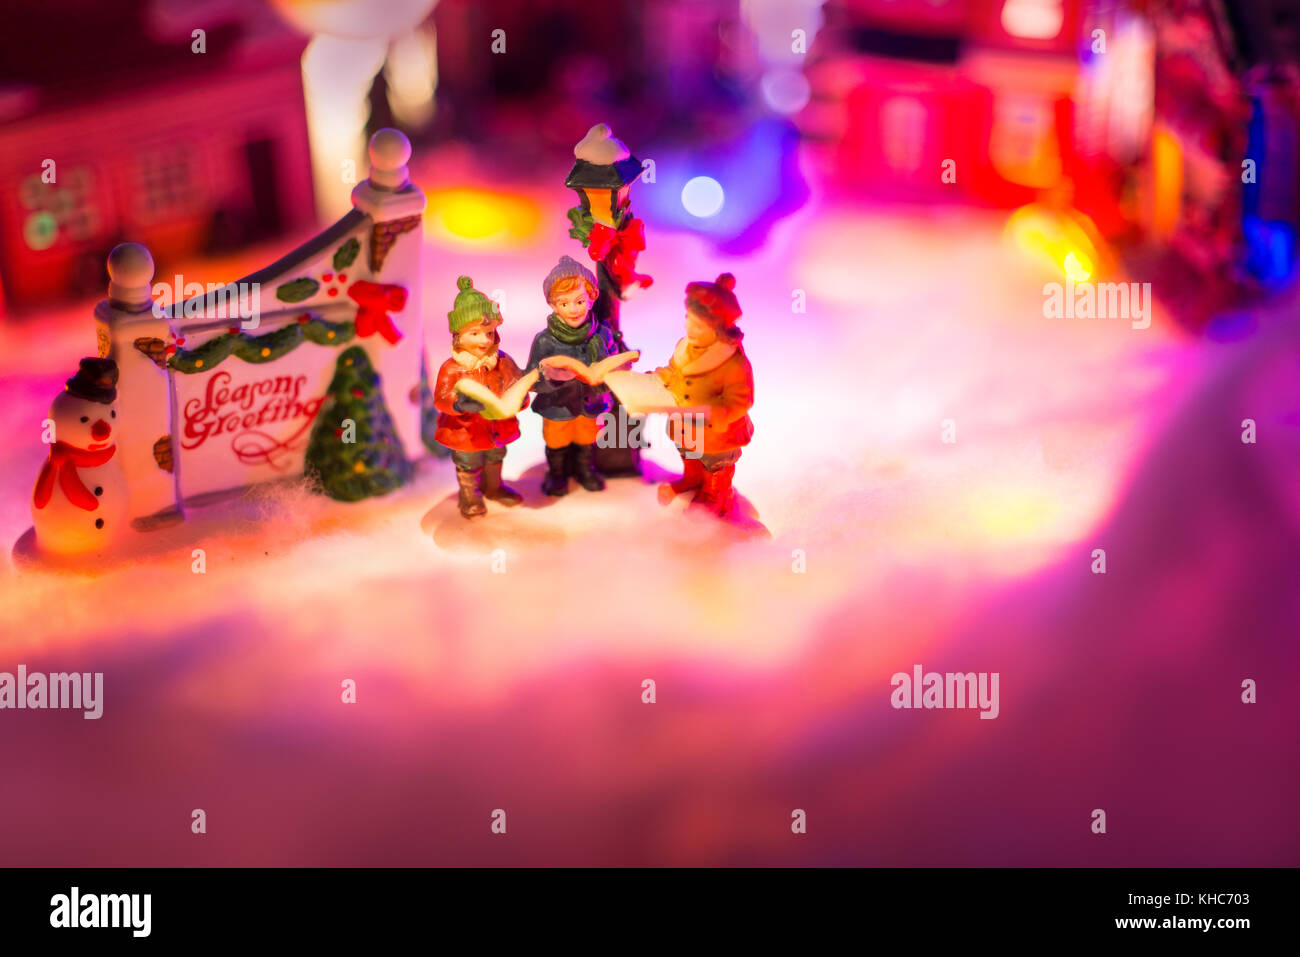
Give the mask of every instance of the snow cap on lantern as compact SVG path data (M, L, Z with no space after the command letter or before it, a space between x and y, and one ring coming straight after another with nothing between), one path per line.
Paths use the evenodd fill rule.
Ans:
M147 248L137 243L128 242L117 245L110 253L107 260L107 269L110 279L108 286L108 299L113 305L133 311L140 311L152 304L151 285L155 270L155 264Z
M630 185L643 174L642 164L622 141L613 136L610 127L604 123L593 125L586 135L574 148L575 164L566 177L565 186L577 192L583 209L591 215L594 221L617 228L616 218L627 206Z
M631 154L626 144L612 135L611 127L604 123L600 123L593 126L574 149L575 158L597 165L607 166L629 158Z

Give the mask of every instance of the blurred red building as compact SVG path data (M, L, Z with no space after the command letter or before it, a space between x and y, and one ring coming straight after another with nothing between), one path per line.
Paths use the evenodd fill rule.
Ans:
M24 46L6 50L0 93L0 277L8 307L17 309L103 288L103 263L109 249L124 238L145 243L155 252L160 265L197 251L232 248L311 222L314 212L299 59L305 43L267 11L243 4L240 19L214 23L202 16L184 17L171 24L157 22L145 3L105 5L79 0L50 0L6 23L11 36L25 36ZM23 16L48 22L51 3L68 29L24 30Z
M808 132L836 143L836 165L845 178L883 195L933 200L957 198L1001 206L1019 206L1068 179L1078 191L1075 201L1096 206L1101 219L1117 225L1115 168L1131 157L1138 134L1109 136L1108 132L1149 121L1150 82L1117 99L1117 74L1149 60L1149 36L1142 35L1141 22L1112 0L850 0L839 7L837 29L822 31L825 42L809 71L815 100L805 119Z
M1294 273L1297 212L1297 80L1300 76L1300 17L1283 0L1160 0L844 0L826 7L833 26L823 31L808 70L814 98L799 120L806 135L828 146L829 174L851 188L889 199L972 202L1008 208L1037 201L1084 212L1103 238L1142 243L1147 263L1172 278L1192 274L1221 292L1196 291L1197 313L1235 299L1242 283L1276 286Z

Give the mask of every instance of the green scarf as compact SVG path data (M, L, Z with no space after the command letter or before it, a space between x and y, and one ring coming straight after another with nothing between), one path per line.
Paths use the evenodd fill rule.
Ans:
M595 335L597 325L594 317L589 315L586 321L578 327L570 326L555 314L551 313L547 319L548 332L557 340L567 345L577 345L585 342L589 365L605 357L601 338Z

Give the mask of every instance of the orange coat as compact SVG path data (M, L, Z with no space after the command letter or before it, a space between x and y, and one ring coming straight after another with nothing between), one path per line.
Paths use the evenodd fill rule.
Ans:
M678 342L669 366L659 371L661 378L680 406L706 406L710 408L709 422L704 431L702 452L707 455L729 452L748 444L753 434L753 426L748 414L753 402L753 381L752 368L740 344L717 340L693 361L687 358L688 340L683 339ZM669 417L669 434L673 441L682 446L681 422Z
M496 352L497 360L492 369L484 367L473 368L474 357L462 351L445 361L439 370L433 393L435 407L439 413L434 440L452 450L471 452L503 447L520 436L517 418L490 420L476 413L463 413L455 411L454 404L459 395L454 388L457 381L466 375L486 386L499 396L523 375L515 363L505 352ZM527 407L528 401L526 396L523 405Z

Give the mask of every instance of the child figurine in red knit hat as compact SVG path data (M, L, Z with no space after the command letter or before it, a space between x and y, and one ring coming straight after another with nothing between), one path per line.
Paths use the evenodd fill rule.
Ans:
M669 365L655 370L679 406L709 408L702 443L689 441L680 417L669 416L669 436L679 448L685 466L682 479L658 487L659 502L666 505L678 495L695 489L691 508L703 508L724 517L733 505L732 480L741 449L750 442L754 430L748 412L753 403L753 371L742 346L743 334L736 324L742 312L734 294L735 278L724 272L713 282L692 282L686 286L685 337L678 342Z
M484 497L510 507L522 501L522 496L501 481L506 446L521 435L514 413L527 404L526 391L537 376L524 376L510 356L499 350L498 326L503 322L497 304L473 287L471 277L461 276L457 281L459 291L448 317L452 354L440 367L433 393L438 416L435 440L449 449L457 471L459 511L467 519L485 514ZM482 402L466 395L471 382L484 388L477 390ZM504 397L505 408L494 397Z

